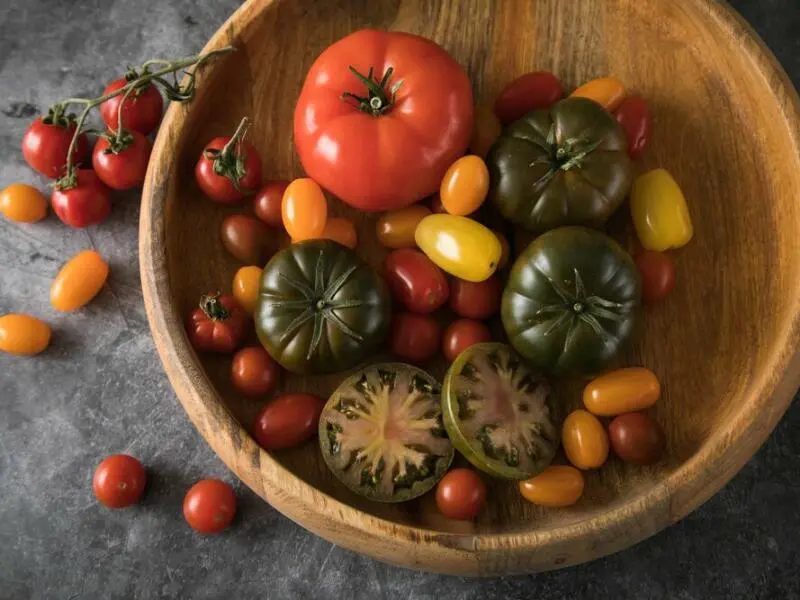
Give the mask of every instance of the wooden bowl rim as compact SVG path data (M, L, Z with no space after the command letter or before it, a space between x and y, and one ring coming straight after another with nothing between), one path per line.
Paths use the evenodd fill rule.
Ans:
M404 552L418 555L432 546L443 559L424 566L440 572L481 574L481 567L454 570L450 565L478 552L501 548L507 552L520 552L529 557L551 543L590 542L590 552L575 563L598 558L612 551L603 548L609 537L625 534L627 542L615 550L633 545L686 516L724 486L765 441L787 409L800 383L800 340L800 298L795 299L789 323L767 359L768 367L751 385L739 413L713 432L696 454L655 485L624 502L567 525L524 532L491 534L451 533L399 524L361 511L331 497L294 475L258 446L222 401L189 343L171 292L167 270L165 213L169 183L176 174L169 153L171 140L178 139L191 106L171 103L156 139L143 191L140 224L140 268L146 313L161 361L184 409L209 444L235 474L280 512L321 537L354 551L370 553L365 545L355 543L353 534L389 543L392 550L377 557L404 566L423 567ZM783 105L783 113L796 151L800 156L800 97L777 59L749 24L728 4L711 0L685 0L697 4L729 35L750 38L755 44L743 50ZM203 53L235 43L236 35L264 10L271 9L277 0L246 0L212 36ZM646 512L666 501L668 518L647 519ZM198 77L198 88L218 65L212 62ZM276 492L272 484L289 479L292 485ZM215 437L205 425L213 425ZM252 469L238 468L249 462ZM258 456L257 465L248 457Z

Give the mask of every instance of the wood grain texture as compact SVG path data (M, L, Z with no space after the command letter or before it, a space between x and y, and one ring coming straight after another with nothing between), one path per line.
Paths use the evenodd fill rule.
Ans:
M772 55L745 24L724 5L706 0L290 0L249 0L214 36L205 50L233 43L240 51L207 67L198 80L198 93L192 104L171 106L157 139L142 201L140 255L145 302L155 342L170 379L191 420L228 466L273 506L308 529L344 547L402 566L465 575L491 575L550 569L585 561L628 547L683 517L724 485L764 441L786 409L800 380L800 100ZM291 141L291 114L305 74L315 57L334 40L364 26L410 31L437 40L469 71L478 102L490 103L506 81L529 70L546 69L558 74L568 89L594 77L613 73L649 100L655 117L653 143L636 166L641 171L661 165L671 171L685 190L695 225L695 240L675 254L679 284L669 301L647 310L636 343L623 362L650 366L662 379L665 391L656 413L668 436L668 456L659 466L643 468L612 461L588 476L586 494L574 508L541 510L524 502L513 483L492 483L489 506L475 523L454 523L437 514L432 494L398 507L364 501L348 491L326 470L315 443L272 455L260 450L245 430L262 404L237 395L228 381L229 359L198 357L187 343L182 318L206 290L229 289L237 265L217 241L219 222L234 210L212 205L195 186L192 169L205 140L231 132L244 114L254 119L250 137L262 154L265 176L288 178L302 174ZM330 202L334 213L352 216L359 224L361 254L376 266L384 255L374 238L374 218ZM343 375L320 378L286 378L283 390L309 390L326 396L341 379ZM557 392L567 407L578 406L582 381L558 384ZM620 240L631 243L626 206L609 226Z

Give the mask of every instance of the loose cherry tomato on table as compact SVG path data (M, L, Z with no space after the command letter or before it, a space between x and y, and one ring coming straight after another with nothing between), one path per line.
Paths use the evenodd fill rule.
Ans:
M628 153L632 159L637 158L644 150L649 142L651 131L651 115L646 101L638 95L626 97L615 112L615 116L625 132L628 145Z
M486 319L499 312L503 289L501 282L495 275L481 282L471 282L459 279L453 281L450 297L450 307L458 316L473 319Z
M108 265L98 252L91 250L84 250L73 257L62 267L51 286L50 295L51 304L56 310L66 312L75 310L87 304L100 292L107 279L109 271Z
M486 500L487 494L486 486L479 476L469 468L458 468L450 471L441 479L437 486L436 495L436 501L439 511L448 518L458 520L472 520L478 515Z
M502 126L498 118L492 110L485 106L481 105L476 107L474 121L472 137L469 146L471 153L481 158L485 158L489 150L499 136L502 130Z
M78 169L75 173L74 184L70 188L67 182L64 187L59 187L61 180L56 184L51 197L51 204L54 211L61 221L70 226L77 228L82 228L101 223L107 219L111 211L111 200L109 188L101 181L93 170L85 169Z
M653 419L645 413L635 412L617 416L609 425L609 434L611 445L618 457L624 461L639 465L649 465L659 461L664 453L666 442L664 433L658 422Z
M591 381L585 388L583 394L583 403L592 414L600 416L612 416L645 409L654 405L661 396L661 387L658 378L651 370L641 367L627 367L606 373Z
M249 265L263 266L271 255L274 248L274 236L267 225L256 218L241 214L227 216L223 221L220 228L220 238L224 246L229 253L240 261Z
M231 523L236 513L237 503L235 494L231 486L224 482L214 479L206 479L197 482L189 490L184 498L183 509L185 519L192 528L201 533L208 534L217 533L227 528Z
M570 506L576 503L583 493L585 485L585 478L581 471L571 466L565 465L551 465L538 475L532 478L519 483L519 488L522 496L528 501L536 505L553 508L558 508Z
M245 395L253 397L265 395L272 391L277 385L280 375L280 369L278 365L262 347L247 347L238 351L233 358L231 370L231 380L236 389Z
M609 445L608 435L599 420L593 415L586 411L579 409L569 414L562 425L562 444L568 459L575 467L584 470L597 468L603 465L608 457Z
M49 345L51 337L51 329L46 323L34 317L23 314L8 314L0 317L0 351L12 354L28 356L38 354L45 350Z
M642 298L645 303L650 304L656 303L667 297L672 291L675 285L676 277L676 271L674 263L668 254L652 251L643 251L634 258L642 280Z
M324 239L329 239L337 242L342 245L352 249L356 248L358 241L357 231L352 221L342 217L334 217L327 220L321 236Z
M483 343L491 341L491 334L487 326L480 321L469 319L460 319L455 321L444 331L442 348L445 358L451 363L465 350L471 346L479 343Z
M501 123L507 125L517 120L531 111L548 108L563 97L563 90L560 82L556 76L548 72L532 72L521 76L506 85L495 101L494 111Z
M609 112L613 113L619 108L625 97L625 90L624 86L620 80L614 77L608 77L604 78L600 78L587 82L575 90L569 97L583 97L593 100L599 104Z
M415 363L425 362L433 358L440 346L441 327L437 321L429 315L406 312L394 314L389 335L389 347L391 352L402 359Z
M232 288L234 297L246 312L253 314L257 303L259 284L263 269L256 266L246 266L239 269L234 277Z
M129 132L124 131L121 141L117 141L116 134L110 133L99 137L92 152L92 164L94 169L101 181L111 188L117 190L126 190L140 187L144 181L152 148L150 141L140 133L133 131Z
M281 206L284 193L290 182L283 180L270 181L259 190L254 199L254 211L257 217L264 222L272 227L281 228L283 227L282 211Z
M149 82L133 91L124 100L122 108L122 128L144 135L151 133L158 125L161 120L163 107L163 99L158 89ZM113 131L117 131L119 124L119 108L125 94L123 93L108 100L100 105L101 116L106 126ZM110 83L103 91L104 96L119 90L139 76L135 73L131 73L132 79L120 78Z
M246 195L255 193L261 184L261 160L258 152L254 145L243 140L249 123L245 117L232 137L220 137L212 139L205 147L195 167L195 178L200 189L213 201L221 203L232 203L242 200Z
M420 251L413 249L400 249L392 252L385 258L384 269L385 275L393 297L411 311L420 314L428 314L439 308L447 301L449 290L448 282L443 273L435 264Z
M94 494L98 501L110 508L124 508L137 503L141 498L146 482L146 471L140 461L128 455L121 454L106 457L98 466L94 473L92 486Z
M487 166L479 156L467 155L456 160L447 171L442 180L439 194L444 208L449 214L465 216L475 212L481 205L485 199L489 186L489 174Z
M10 221L22 223L33 223L44 219L47 214L47 199L37 188L21 183L15 183L4 189L0 194L0 210Z
M187 322L187 330L189 338L194 348L200 351L230 354L240 346L245 336L251 318L232 296L216 294L201 296L199 307L193 310Z
M26 129L22 139L22 152L25 159L32 168L46 177L53 179L61 178L65 173L68 150L76 129L76 123L73 119L62 116L58 116L51 110L47 116L38 118ZM79 165L85 158L88 151L88 140L85 134L81 133L72 154L72 165Z
M301 178L293 181L287 186L282 199L282 219L284 227L293 241L300 241L310 239L316 239L322 236L328 217L327 202L321 188L314 180L307 178Z
M431 210L423 205L414 205L386 213L377 221L376 232L379 243L385 247L393 249L412 248L416 246L414 236L417 225L422 219L431 214Z
M268 450L274 450L290 448L311 439L317 432L321 413L325 405L325 401L314 395L303 393L292 393L282 395L270 401L260 412L256 418L253 428L253 436L260 446Z

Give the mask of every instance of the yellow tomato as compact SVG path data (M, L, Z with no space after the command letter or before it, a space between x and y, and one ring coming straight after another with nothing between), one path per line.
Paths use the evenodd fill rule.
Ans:
M0 211L10 220L15 222L30 223L36 222L45 218L47 214L47 200L39 190L31 186L20 183L15 183L4 189L0 194Z
M624 86L620 80L614 77L607 77L593 80L588 82L581 86L572 93L570 97L583 97L591 99L598 103L610 112L614 112L620 105L625 97L625 90Z
M0 350L13 354L22 355L34 355L40 353L48 347L51 337L51 329L47 324L36 318L25 314L10 314L0 317Z
M481 105L476 107L474 119L473 132L469 147L472 153L482 158L485 158L489 150L499 136L502 130L502 125L492 109L485 106Z
M447 171L442 181L440 189L440 199L446 211L452 215L465 216L472 213L478 209L485 199L489 189L489 174L487 166L479 156L467 155L456 160Z
M52 284L50 294L51 304L58 311L73 311L85 305L97 295L105 283L109 270L108 265L95 250L84 250L68 261L59 272Z
M415 239L418 246L432 261L449 274L471 282L485 281L496 271L501 258L502 250L500 242L493 232L481 224L465 217L445 214L434 214L422 219L415 232Z
M251 315L255 310L258 294L260 280L263 269L256 266L246 266L239 269L234 276L232 288L233 294L238 303Z
M415 233L417 226L421 220L431 214L430 208L418 204L385 213L378 221L376 227L376 232L379 243L389 249L412 248L416 246Z
M554 465L549 467L537 476L519 483L520 492L525 499L534 504L541 506L556 508L571 506L576 503L584 491L585 481L583 473L576 468L566 465Z
M693 226L685 198L677 183L667 170L659 168L639 176L634 182L630 198L630 205L633 222L639 239L643 247L648 250L661 252L668 249L682 247L693 238Z
M585 387L583 397L584 404L591 413L600 416L611 416L643 410L654 405L660 397L660 382L654 373L648 369L640 367L631 367L616 370L605 374L595 379Z
M358 237L354 224L348 219L340 217L328 219L321 237L327 239L335 241L346 247L353 249L357 246Z
M320 186L310 178L301 178L293 181L287 186L282 199L282 218L285 229L293 241L299 241L318 238L322 236L327 220L327 202Z
M595 416L584 410L575 410L565 419L562 430L562 444L568 459L575 467L584 470L600 467L604 464L608 456L609 448L609 438L603 426Z

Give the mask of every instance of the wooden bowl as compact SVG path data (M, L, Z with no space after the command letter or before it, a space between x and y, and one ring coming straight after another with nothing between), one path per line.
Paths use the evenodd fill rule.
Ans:
M144 296L154 339L170 380L192 421L228 466L257 493L288 517L338 545L402 566L456 574L485 575L545 570L593 559L629 546L683 517L724 485L764 441L791 401L800 378L800 101L776 60L740 18L722 4L706 0L347 0L249 0L213 37L205 51L233 43L239 51L212 64L199 76L197 97L189 104L171 106L156 142L143 198L140 251ZM588 473L586 493L574 508L544 510L524 502L514 483L490 483L490 503L475 523L452 522L438 515L432 495L401 505L372 504L347 491L325 468L315 441L294 450L270 454L256 446L246 430L262 404L235 394L228 380L229 358L197 356L187 341L182 321L204 291L229 288L237 265L218 241L219 223L230 211L208 202L195 185L192 169L205 141L231 132L244 114L255 120L249 137L260 150L266 177L289 178L302 174L292 143L292 111L308 67L332 41L365 26L409 31L435 39L469 70L478 102L490 103L505 83L525 72L542 69L558 73L568 90L594 77L615 74L649 101L655 116L653 142L636 166L641 171L663 165L675 175L689 201L695 227L694 241L675 254L679 283L668 301L646 310L644 325L625 362L646 365L658 372L666 389L656 411L668 437L668 454L660 465L643 469L611 459L602 469ZM334 212L352 217L359 223L360 252L377 266L384 256L374 237L374 218L331 202ZM286 378L283 390L310 390L325 396L342 377ZM579 405L581 381L559 387L566 404ZM618 219L629 220L626 207Z

